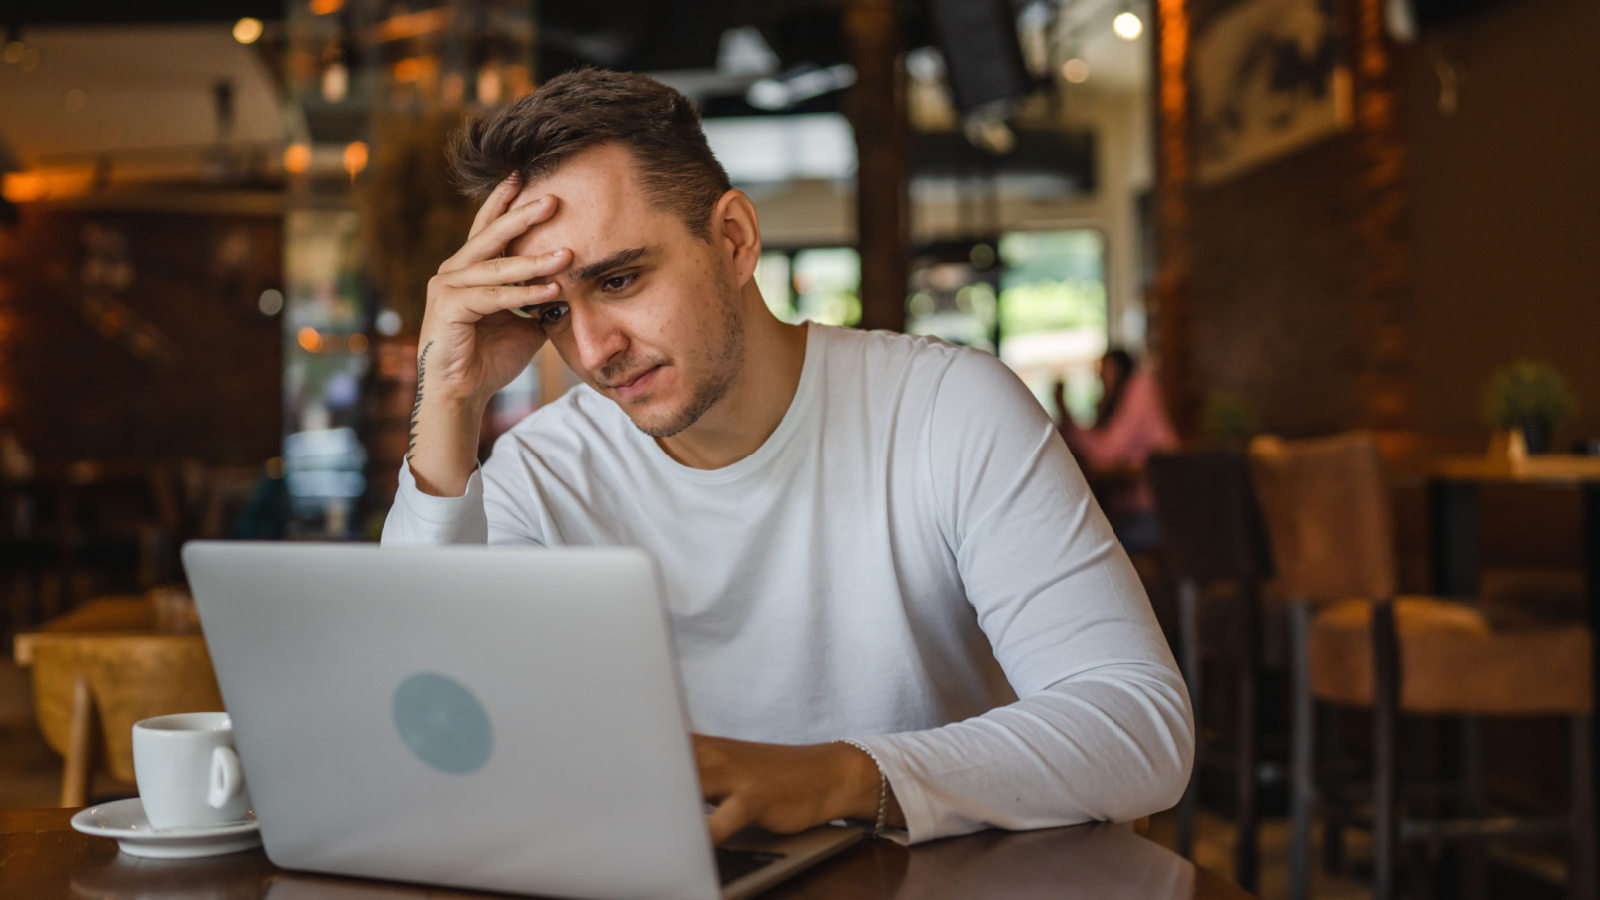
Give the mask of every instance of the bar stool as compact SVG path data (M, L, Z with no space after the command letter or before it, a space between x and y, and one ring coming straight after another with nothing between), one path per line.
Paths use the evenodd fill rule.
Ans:
M1591 712L1590 635L1582 625L1532 625L1512 629L1494 623L1472 604L1432 597L1397 596L1392 518L1381 457L1371 436L1357 434L1289 443L1262 438L1252 445L1252 467L1282 586L1291 597L1292 670L1291 831L1290 896L1298 900L1309 894L1311 816L1317 797L1314 720L1316 702L1373 711L1372 812L1375 900L1394 896L1397 860L1403 840L1483 840L1492 835L1567 832L1574 838L1568 890L1572 897L1594 897L1595 871L1589 718ZM1569 815L1559 817L1487 817L1483 792L1479 716L1564 715L1570 717L1573 802ZM1446 819L1406 816L1397 778L1396 729L1400 714L1465 717L1458 815ZM1463 883L1470 896L1484 888L1481 876ZM1484 853L1466 856L1482 874Z
M1234 773L1238 836L1235 847L1235 881L1249 891L1255 890L1258 872L1258 788L1263 777L1258 757L1258 680L1262 663L1263 626L1260 586L1272 573L1271 557L1252 487L1248 460L1243 453L1203 451L1152 455L1147 462L1147 472L1156 503L1156 515L1169 562L1177 576L1182 666L1197 719L1197 750L1191 778L1179 806L1177 851L1187 857L1192 854L1201 767L1229 769ZM1203 710L1203 657L1227 656L1236 682L1237 715L1233 745L1227 749L1207 746L1199 720ZM1229 653L1218 653L1219 647L1203 647L1201 601L1204 586L1227 581L1238 586L1239 612L1224 624Z

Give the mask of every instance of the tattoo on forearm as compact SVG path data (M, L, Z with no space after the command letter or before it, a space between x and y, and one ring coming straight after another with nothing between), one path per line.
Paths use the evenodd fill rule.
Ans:
M408 447L406 456L409 461L415 449L418 435L418 424L423 397L426 357L433 343L431 340L420 352L417 365L417 391L410 423L410 429Z

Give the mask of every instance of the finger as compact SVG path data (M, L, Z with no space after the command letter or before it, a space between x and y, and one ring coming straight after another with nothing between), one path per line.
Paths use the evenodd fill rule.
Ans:
M459 269L476 262L503 255L510 242L526 232L529 228L552 215L556 204L553 196L547 195L533 201L513 208L495 218L470 237L454 255L441 264L439 271L443 273Z
M707 825L714 845L719 845L755 820L750 813L742 795L735 794L725 799L707 818Z
M559 203L553 195L546 195L533 201L509 210L472 237L448 260L440 268L441 272L452 271L483 260L500 256L510 242L553 215Z
M472 322L498 312L549 303L555 300L559 294L559 286L551 284L536 285L509 285L462 288L453 291L455 308L466 314L459 321Z
M564 247L547 253L529 256L514 256L498 257L478 262L450 272L443 276L445 284L457 287L469 287L503 285L512 285L554 275L565 269L572 261L572 252Z
M468 235L469 239L479 233L492 222L503 214L517 194L520 186L520 176L513 174L502 181L479 208Z

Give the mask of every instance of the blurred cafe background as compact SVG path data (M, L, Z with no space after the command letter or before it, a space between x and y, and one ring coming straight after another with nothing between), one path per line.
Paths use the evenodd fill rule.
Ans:
M1593 630L1600 614L1600 12L1594 0L572 0L8 0L0 9L0 699L0 808L72 805L133 793L125 726L136 718L220 704L184 589L177 548L191 538L375 541L406 446L425 282L459 245L474 211L449 181L440 150L455 127L578 65L647 72L696 100L714 153L759 209L765 242L756 278L778 317L931 335L998 355L1056 419L1140 572L1196 697L1202 752L1185 804L1157 818L1150 835L1265 897L1595 897ZM548 349L492 403L480 446L578 382Z

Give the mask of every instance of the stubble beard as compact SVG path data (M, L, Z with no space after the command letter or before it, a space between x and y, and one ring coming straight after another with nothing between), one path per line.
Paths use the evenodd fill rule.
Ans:
M715 326L720 332L720 339L713 344L704 355L704 375L694 384L688 402L664 420L656 422L633 420L639 430L655 439L671 438L693 425L727 393L737 378L744 362L745 348L742 317L737 307L737 295L723 272L718 278L720 320Z

